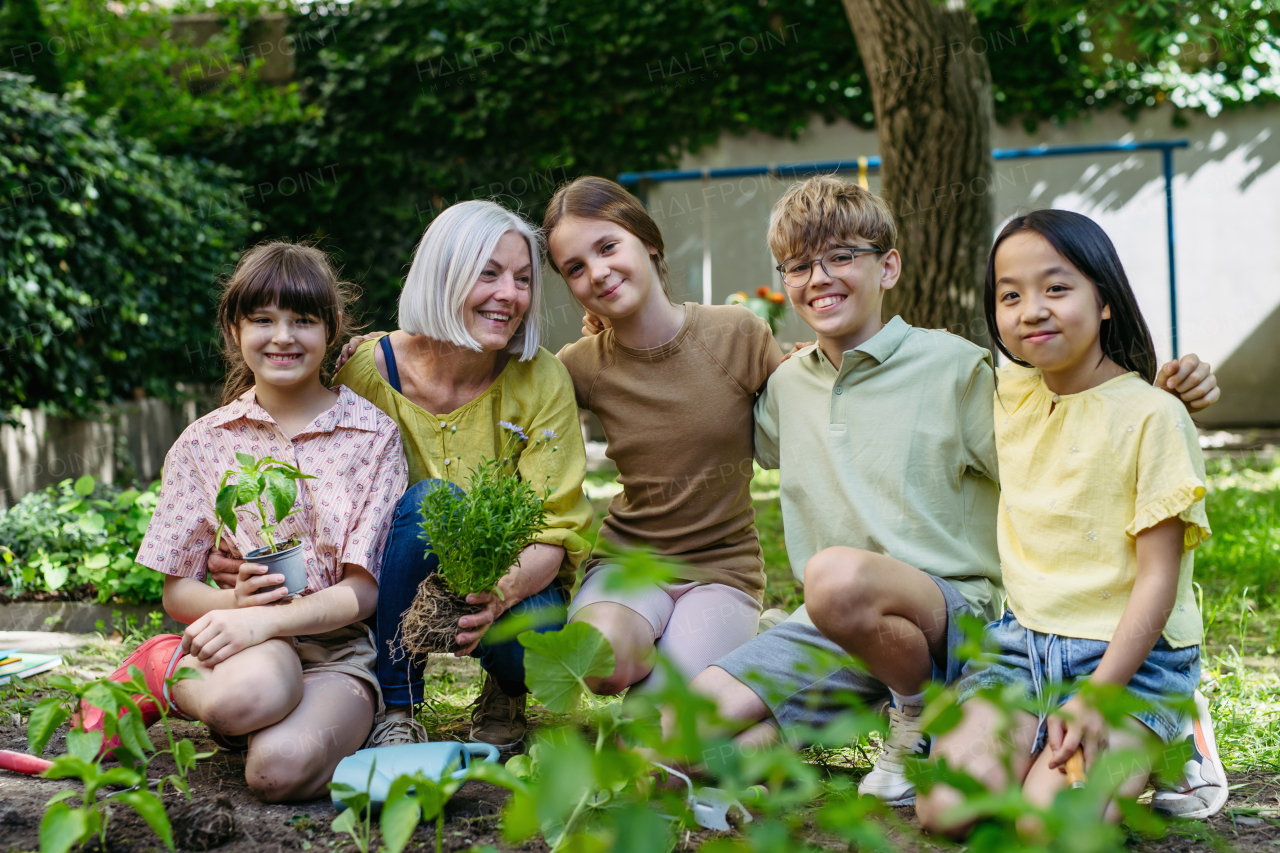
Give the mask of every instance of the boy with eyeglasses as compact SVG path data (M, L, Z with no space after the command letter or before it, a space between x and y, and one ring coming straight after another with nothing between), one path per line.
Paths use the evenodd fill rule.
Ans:
M884 200L853 184L825 175L796 184L775 206L767 235L795 312L815 331L818 342L799 349L775 372L756 404L756 454L761 466L780 469L780 497L789 559L808 604L702 672L690 686L715 699L721 717L744 727L738 742L761 744L796 726L821 726L846 708L841 694L854 694L870 707L888 706L890 726L884 753L858 790L895 805L914 801L914 788L904 775L903 758L928 751L920 720L925 685L931 680L951 683L960 673L955 651L964 637L956 618L964 612L989 622L998 615L1002 594L996 543L997 476L993 418L994 379L990 351L943 331L915 329L898 317L881 321L882 294L896 284L901 270L893 215ZM1156 385L1181 391L1183 400L1205 406L1218 397L1208 366L1189 356L1162 367Z

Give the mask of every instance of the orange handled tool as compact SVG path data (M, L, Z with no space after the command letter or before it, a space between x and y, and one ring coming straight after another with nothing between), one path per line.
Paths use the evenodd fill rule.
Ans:
M1073 789L1084 788L1086 783L1086 775L1084 767L1083 751L1078 748L1067 761L1065 766L1065 770L1069 787Z
M8 750L0 750L0 769L13 771L28 775L38 775L52 766L53 762L31 755Z

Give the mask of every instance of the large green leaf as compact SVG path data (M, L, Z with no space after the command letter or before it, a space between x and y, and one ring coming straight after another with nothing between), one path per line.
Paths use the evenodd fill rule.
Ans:
M74 488L75 493L84 496L88 496L92 494L95 486L95 479L89 475L83 475L75 481Z
M75 845L87 839L89 832L86 822L86 816L84 810L71 808L64 802L57 802L49 806L40 823L39 833L40 853L66 853Z
M242 475L239 479L236 489L236 506L243 506L256 500L262 493L265 487L265 478L261 475L247 477Z
M526 648L525 659L526 682L538 701L554 713L565 713L576 705L584 691L588 690L584 678L589 677L604 677L612 674L615 664L613 651L607 639L595 628L584 622L573 622L560 631L541 633L528 632L519 636L519 642Z
M105 530L106 524L104 516L100 513L96 512L90 512L80 517L78 523L79 527L86 533L90 535L96 535L101 533Z
M42 573L46 584L50 590L59 590L70 576L70 569L64 564L58 564L47 564L42 567Z
M380 825L383 843L388 853L401 853L408 844L421 818L421 808L417 798L410 790L418 780L414 777L402 776L393 781L380 817Z
M273 470L266 473L266 494L274 513L274 519L278 523L288 515L292 509L297 497L297 488L296 481L287 477L281 471Z
M103 742L103 733L99 731L89 732L73 729L66 734L68 754L73 757L87 763L91 763L95 760Z
M170 823L164 806L160 799L148 791L128 791L119 795L119 799L134 809L147 823L170 850L174 849Z
M215 501L215 512L219 520L229 529L232 534L236 532L238 520L235 513L237 493L237 487L234 483L223 486L217 493Z
M30 748L35 755L40 755L56 730L70 715L60 701L54 697L49 697L41 701L32 711L28 720L27 738Z

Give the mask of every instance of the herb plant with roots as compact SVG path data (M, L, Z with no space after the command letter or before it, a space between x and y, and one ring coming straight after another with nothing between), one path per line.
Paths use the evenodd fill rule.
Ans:
M426 492L421 508L422 538L428 542L427 551L438 556L438 570L424 580L402 623L402 647L412 655L453 651L460 617L480 611L481 606L465 603L468 594L490 592L502 596L497 584L546 523L545 501L552 488L545 483L542 495L516 471L517 449L523 444L532 448L552 443L558 436L548 429L532 443L522 427L506 422L498 423L505 432L504 453L499 459L482 459L471 474L465 495L450 483L441 482Z

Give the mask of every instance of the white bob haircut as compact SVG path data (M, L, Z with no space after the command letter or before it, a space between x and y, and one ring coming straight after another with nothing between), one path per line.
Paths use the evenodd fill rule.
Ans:
M445 210L430 224L419 243L398 304L399 326L403 331L479 351L482 347L467 331L464 316L466 300L505 233L514 232L523 237L528 247L531 261L530 299L528 309L505 350L524 362L536 357L540 343L541 321L541 259L538 231L520 215L488 200L470 200L453 205Z

